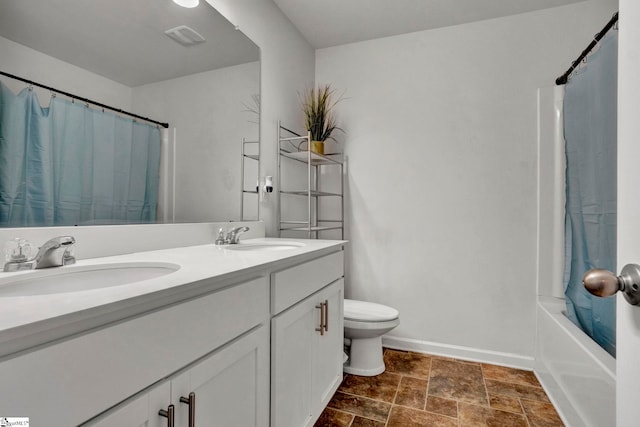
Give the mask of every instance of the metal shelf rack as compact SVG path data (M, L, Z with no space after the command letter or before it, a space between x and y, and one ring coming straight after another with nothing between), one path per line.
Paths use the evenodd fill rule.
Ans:
M278 197L278 220L280 232L285 231L293 231L306 232L309 239L318 238L318 234L323 231L334 230L340 230L342 240L344 236L344 166L342 153L334 153L321 155L309 150L311 138L310 134L301 135L282 126L279 121L278 126L278 181L277 185ZM283 189L282 167L283 159L299 162L306 165L306 188L292 188ZM282 199L283 195L306 197L306 220L282 220ZM339 191L325 191L321 189L320 176L323 174L319 170L326 167L333 168L339 175ZM338 198L340 207L336 218L328 219L319 217L321 200L325 198Z
M247 184L245 181L245 164L247 161L252 162L258 162L255 169L259 170L259 163L260 157L259 153L260 147L259 141L253 140L247 140L242 137L241 166L241 175L240 198L240 204L241 220L246 220L244 203L246 194L255 195L256 199L255 205L259 211L259 205L258 196L259 198L258 184L256 184L255 190L246 188ZM257 173L254 182L258 182L259 176ZM256 217L250 219L255 219L259 218L259 212L256 212ZM258 147L253 150L248 150L249 147ZM257 151L257 155L253 153Z

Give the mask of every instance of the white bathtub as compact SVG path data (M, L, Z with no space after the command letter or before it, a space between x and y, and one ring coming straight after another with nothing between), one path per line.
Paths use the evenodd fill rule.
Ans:
M615 359L611 356L575 325L564 315L565 303L563 299L548 297L539 297L537 306L537 339L535 365L534 369L536 374L567 426L572 427L588 426L593 427L615 426Z

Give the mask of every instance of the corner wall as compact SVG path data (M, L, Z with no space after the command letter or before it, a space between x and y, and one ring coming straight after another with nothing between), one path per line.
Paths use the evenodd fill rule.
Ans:
M387 304L400 310L401 325L386 339L390 345L531 368L534 354L536 283L537 168L537 88L551 85L610 18L618 6L615 0L585 2L531 13L318 50L316 54L317 83L331 82L336 89L347 91L337 113L346 132L344 146L348 161L346 221L348 245L346 296Z

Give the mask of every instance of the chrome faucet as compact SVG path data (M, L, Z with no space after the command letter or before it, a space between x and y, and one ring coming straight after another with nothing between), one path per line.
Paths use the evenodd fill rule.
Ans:
M74 237L70 236L59 236L51 239L44 243L39 249L33 260L35 263L35 269L67 265L74 264L76 260L71 251L71 246L76 242Z
M215 242L216 245L235 244L239 243L240 235L242 233L249 231L249 227L244 226L242 227L236 227L231 229L225 233L221 227L218 232L218 236Z
M15 239L15 247L11 253L7 253L7 261L4 266L4 271L9 272L36 269L74 264L76 260L71 251L71 246L76 242L73 236L60 236L51 239L44 243L33 258L29 258L31 250L31 246L25 239Z

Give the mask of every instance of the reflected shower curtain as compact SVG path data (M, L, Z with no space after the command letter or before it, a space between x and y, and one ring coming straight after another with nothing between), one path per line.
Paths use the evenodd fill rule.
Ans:
M135 223L155 222L157 209L160 151L160 130L155 127L59 98L52 98L48 108L41 108L35 92L26 89L16 95L0 82L0 226L7 227Z
M600 48L590 56L586 68L574 75L566 85L564 103L564 132L567 164L566 177L565 256L565 291L567 306L567 316L607 351L614 356L616 351L615 333L616 297L600 298L592 296L583 288L581 280L584 273L591 268L603 268L616 272L616 232L617 210L616 184L617 112L617 34L615 31L600 41Z

